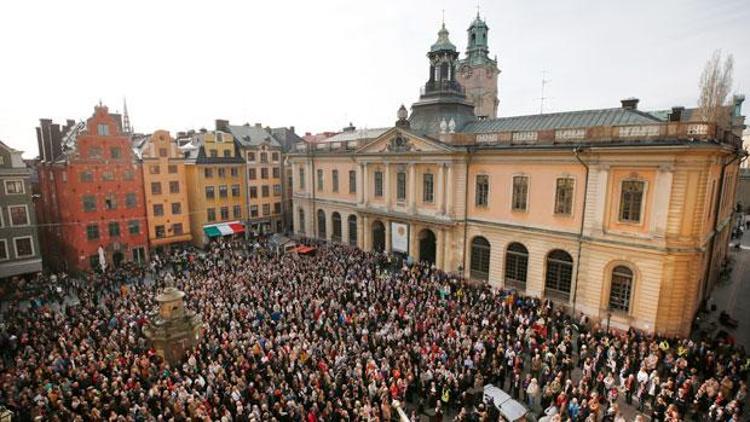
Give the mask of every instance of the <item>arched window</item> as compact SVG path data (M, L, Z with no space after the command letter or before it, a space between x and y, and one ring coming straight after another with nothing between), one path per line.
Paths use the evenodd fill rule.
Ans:
M327 238L326 233L326 220L324 211L320 208L317 213L318 225L318 238L322 239L326 239Z
M489 277L490 245L488 241L484 237L478 236L473 239L471 245L470 273L470 277L474 279L487 281Z
M614 268L612 272L610 293L609 304L609 308L614 311L629 312L633 280L633 273L631 269L621 265Z
M505 281L506 285L516 287L521 289L525 289L527 279L528 261L528 250L523 244L513 242L509 245L506 253L505 262Z
M305 233L305 214L303 209L299 207L298 215L299 213L299 225L298 223L299 228L299 232L303 234Z
M331 240L337 242L341 241L342 234L341 217L337 211L332 214L332 236Z
M357 245L357 219L356 215L350 215L348 218L349 238L348 240L350 245L355 246Z
M554 250L547 255L547 268L545 284L545 295L550 296L554 296L568 301L570 297L573 263L572 257L566 252L562 250Z

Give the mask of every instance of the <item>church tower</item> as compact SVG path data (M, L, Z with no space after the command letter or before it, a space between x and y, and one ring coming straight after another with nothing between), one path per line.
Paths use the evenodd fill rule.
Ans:
M481 118L496 118L498 105L498 77L500 72L496 60L489 58L488 37L488 27L478 14L468 29L468 42L465 59L459 61L457 80L465 89L467 98L475 105L475 115Z

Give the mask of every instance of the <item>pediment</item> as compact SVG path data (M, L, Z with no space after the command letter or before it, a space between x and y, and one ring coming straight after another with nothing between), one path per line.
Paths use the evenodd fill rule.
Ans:
M394 128L385 132L369 143L358 150L357 153L399 154L405 153L422 152L428 153L435 152L444 152L451 151L450 146L426 137L420 136L406 130L399 128Z

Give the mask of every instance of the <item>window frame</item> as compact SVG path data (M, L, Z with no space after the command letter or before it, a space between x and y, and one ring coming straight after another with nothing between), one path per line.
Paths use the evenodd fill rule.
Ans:
M406 171L396 171L396 202L405 202L408 197L408 177Z
M373 172L373 197L380 198L384 197L383 182L384 184L383 177L383 171L377 170Z
M528 280L528 275L529 253L528 248L523 244L519 242L512 242L507 245L505 252L504 273L504 280L505 284L514 287L525 290ZM510 249L515 245L518 245L523 248L525 252ZM518 277L521 272L521 268L523 271L523 279ZM511 265L511 260L514 262Z
M28 235L24 236L13 237L13 242L15 257L16 259L34 257L36 253L33 236ZM21 255L18 252L18 243L17 245L18 240L26 240L28 238L31 251L31 254Z
M23 180L24 179L6 179L5 181L4 179L5 194L8 195L21 195L25 194L25 184ZM8 188L9 184L10 183L14 184L16 183L20 183L21 188L21 192L9 192Z
M530 179L528 175L524 174L514 174L511 179L511 212L519 212L521 213L528 212L529 208L529 195ZM521 180L525 180L525 194L523 198L523 208L517 206L519 201L517 201L516 194L516 179Z
M629 314L633 309L633 297L635 289L636 273L631 266L621 263L614 265L609 272L609 291L607 304L607 308L610 312L622 314ZM613 305L613 295L616 277L628 278L627 285L622 289L618 289L619 293L619 299L623 301L625 304L620 303ZM617 273L617 269L625 269L630 274L621 273ZM626 290L626 295L623 295L621 290Z
M575 194L576 182L576 178L569 176L560 176L555 179L555 199L553 205L553 215L561 217L570 217L574 215ZM571 183L569 197L568 209L569 208L567 212L559 211L560 191L560 181L570 181Z
M0 257L0 262L10 260L11 258L9 254L7 242L7 239L3 238L1 239L0 240L0 250L4 251L5 256L4 258Z
M349 170L348 174L349 182L349 194L353 194L356 193L356 171L354 170Z
M647 196L648 182L642 178L636 177L628 177L620 180L620 194L618 199L617 218L618 223L637 226L644 224L645 220L645 213L644 213ZM638 220L626 219L623 218L625 189L624 188L625 184L633 182L643 184L638 212Z
M492 246L488 239L479 235L472 238L470 244L469 279L488 281L491 269L492 250ZM476 244L481 239L485 244ZM486 272L484 269L486 266Z
M425 172L422 176L422 186L422 202L425 203L430 204L434 203L434 177L433 173L429 172Z
M475 208L489 208L490 176L486 174L476 174L475 177L475 190L474 194L475 198ZM486 186L483 188L484 192L480 191L480 186ZM480 185L480 180L486 182Z
M8 214L9 220L9 227L26 227L31 225L31 220L29 212L29 208L27 204L17 204L13 205L8 205L6 206ZM13 220L13 215L11 209L15 208L23 208L26 216L26 224L15 224Z
M332 182L332 192L337 193L338 193L339 189L339 176L338 169L333 169L331 170Z
M553 249L548 252L545 258L544 287L544 296L562 300L569 301L574 287L574 261L572 255L563 249ZM564 280L563 266L569 266L568 285L568 291L566 292L559 288ZM564 252L571 261L565 261L558 258L552 258L552 254L559 251ZM558 271L553 281L557 285L553 287L549 286L552 264Z

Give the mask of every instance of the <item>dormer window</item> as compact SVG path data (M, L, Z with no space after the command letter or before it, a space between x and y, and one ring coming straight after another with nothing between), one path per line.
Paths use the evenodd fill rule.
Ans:
M109 134L109 126L106 124L101 123L97 125L97 132L99 136L108 136Z

